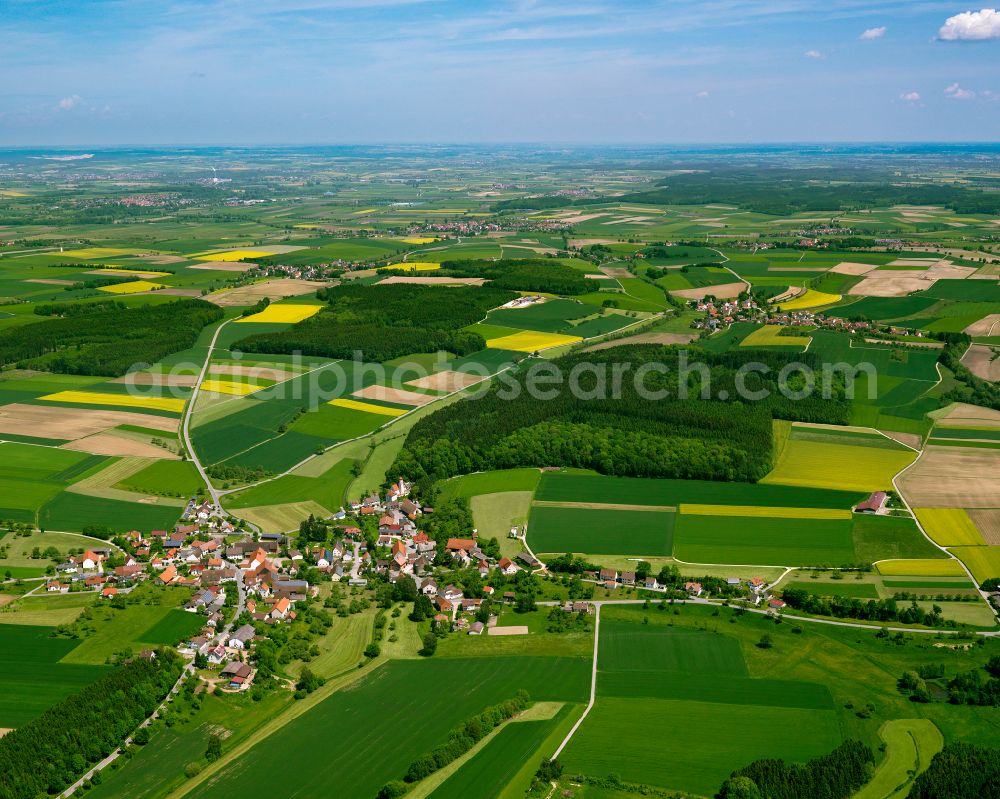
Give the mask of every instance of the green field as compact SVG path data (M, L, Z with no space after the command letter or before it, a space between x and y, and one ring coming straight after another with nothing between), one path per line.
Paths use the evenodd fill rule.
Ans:
M159 460L123 480L118 486L123 489L144 493L185 497L192 496L205 487L194 465L190 461Z
M60 662L73 651L79 642L71 639L50 637L51 627L4 624L0 626L0 727L20 727L37 717L58 701L96 680L106 669L100 665L85 665Z
M117 532L125 532L135 529L143 531L172 528L179 518L179 508L93 497L79 494L62 493L46 504L39 514L39 526L45 529L68 531L79 531L89 526L106 526Z
M323 795L335 782L338 796L372 797L385 782L402 777L411 761L444 740L451 729L488 706L507 699L523 687L535 701L582 701L589 687L589 661L584 658L529 657L515 658L492 658L392 661L369 674L349 690L337 692L283 727L280 733L261 742L213 776L210 784L201 784L189 794L193 799L238 793L247 799L272 796L286 790L288 774L295 773L300 796ZM394 697L392 712L372 711L384 705L388 697ZM447 701L428 703L426 697L447 694ZM319 751L337 751L336 758L318 757ZM274 761L284 764L280 770L273 769ZM344 763L366 766L345 768Z
M680 560L699 563L728 563L766 565L845 565L855 562L851 520L801 519L713 516L679 514L675 535L675 555Z
M38 523L40 509L60 494L72 482L85 476L108 461L106 457L68 450L6 441L0 441L0 519L8 519L25 523ZM61 529L74 530L80 528L72 527Z
M461 767L429 795L434 799L466 799L473 796L477 799L495 799L501 795L521 766L535 757L539 749L549 736L575 709L573 705L565 705L553 718L541 720L515 720L505 726L471 759L464 763Z
M839 743L841 735L828 689L817 683L749 677L739 639L720 633L671 628L659 616L654 624L644 624L636 608L612 610L601 625L597 703L560 757L569 773L582 773L600 778L613 773L628 781L711 796L730 772L760 757L779 757L800 762L828 752ZM739 734L747 729L767 729L767 735ZM672 719L682 723L656 723Z
M684 503L776 507L849 509L863 496L864 492L831 490L826 488L742 483L727 483L693 480L649 479L570 473L544 473L541 478L535 497L538 501L571 502L665 506L676 506Z
M177 609L171 609L150 627L137 636L137 640L147 644L174 646L198 632L204 625L205 618L199 613L192 613Z
M467 499L480 494L488 494L511 491L534 491L543 475L538 469L530 468L516 469L475 473L453 478L441 483L440 488L442 498L462 497Z
M532 507L529 519L527 540L533 551L547 553L573 552L587 554L667 556L672 552L675 516L674 512L539 506Z

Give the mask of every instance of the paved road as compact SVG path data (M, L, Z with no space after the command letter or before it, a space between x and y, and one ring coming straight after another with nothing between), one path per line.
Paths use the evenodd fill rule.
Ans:
M595 628L592 667L592 677L589 701L583 713L560 744L551 759L556 759L560 754L589 714L595 702L597 677L598 650L601 606L605 603L597 600L595 611Z

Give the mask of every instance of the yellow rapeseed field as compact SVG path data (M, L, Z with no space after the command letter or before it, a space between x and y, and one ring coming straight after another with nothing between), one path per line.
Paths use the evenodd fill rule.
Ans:
M846 509L804 508L784 507L682 504L678 507L682 514L691 515L780 518L799 519L838 519L845 520L853 518L851 511Z
M944 508L924 508L915 510L916 517L928 535L938 544L942 546L980 546L986 543L970 517L964 509Z
M363 215L371 213L375 211L374 207L373 208L365 209L353 212L351 215Z
M297 323L309 318L318 312L322 306L318 305L294 304L271 304L261 312L236 320L237 323L251 322L260 323Z
M277 254L273 251L260 249L240 249L242 250L212 251L193 255L189 258L205 261L228 262L235 262L250 258L271 256Z
M487 347L497 349L522 352L532 352L581 341L581 337L552 333L533 331L525 331L488 340Z
M782 309L786 311L806 309L828 305L841 300L843 295L835 294L831 294L810 289L803 294L788 301L784 301L776 304Z
M201 390L216 393L237 396L244 396L259 390L264 387L255 384L215 379L205 379L200 386Z
M163 285L144 280L138 280L130 282L116 284L100 287L99 290L110 293L121 294L127 294L152 291L166 287Z
M378 405L345 398L341 398L330 401L329 404L335 406L364 412L396 417L407 413L407 410Z
M874 565L879 573L886 576L954 577L966 576L959 562L953 559L945 559L899 559L878 561Z
M865 492L892 489L892 477L916 459L916 452L882 448L801 440L789 440L781 452L773 470L759 482L766 484L775 484Z
M954 547L950 551L964 562L979 584L991 578L1000 577L1000 546L969 546L965 547Z
M437 239L433 237L409 237L401 239L401 241L408 244L421 245L435 242Z
M809 345L812 340L807 336L784 336L780 334L784 327L777 325L766 325L752 332L740 343L740 347L781 346L796 346L805 347Z
M428 262L399 262L382 267L380 271L394 270L409 271L431 271L441 269L440 263Z
M61 252L61 255L85 260L90 259L104 258L124 256L137 254L138 251L128 249L114 248L91 247Z
M133 275L145 277L163 277L172 274L170 272L156 271L139 268L135 269L126 267L105 267L91 271L92 273L114 275Z
M184 409L185 399L166 397L155 397L133 396L126 394L92 392L71 390L65 390L37 398L44 401L98 405L110 405L180 413Z

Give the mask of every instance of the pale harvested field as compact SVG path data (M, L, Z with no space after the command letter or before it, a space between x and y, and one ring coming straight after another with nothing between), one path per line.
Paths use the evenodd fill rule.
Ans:
M273 380L277 382L283 381L295 376L298 372L271 367L230 364L213 364L208 368L211 375L221 375L247 377L253 379Z
M532 251L539 254L550 255L556 255L559 251L555 248L538 245L516 244L512 244L504 242L500 244L503 248L522 249Z
M525 635L529 634L529 628L526 626L508 626L504 627L496 626L488 628L488 635L495 636Z
M584 247L599 244L614 244L619 242L615 239L599 238L579 238L577 239L570 239L568 243L570 247Z
M671 291L671 295L687 299L701 299L709 295L719 298L729 298L736 297L746 289L746 284L739 282L724 284L714 286Z
M985 345L972 344L960 361L975 375L985 380L992 382L1000 381L1000 355L990 347Z
M124 438L107 433L96 433L96 434L75 440L63 445L62 448L94 454L114 456L128 456L148 458L171 459L180 459L177 454L169 450L161 448L145 442Z
M919 277L899 277L899 272L886 272L877 277L867 276L850 290L850 295L878 297L904 297L913 292L930 288L936 280Z
M934 258L898 258L888 263L891 266L919 266L930 267L939 263L942 259Z
M54 285L73 285L73 281L57 279L26 279L22 282L35 284Z
M136 372L113 379L109 382L122 384L144 386L161 386L190 388L197 385L197 375L173 374L165 374L145 372Z
M603 213L585 214L580 214L565 216L561 216L559 219L560 222L571 224L577 224L588 221L608 215L609 214L601 212Z
M991 314L966 327L963 332L971 336L990 336L995 334L995 331L1000 330L1000 314Z
M244 272L256 267L256 265L251 263L237 262L201 262L187 267L191 269L236 272Z
M265 532L284 533L298 529L300 522L311 515L321 519L331 516L331 511L314 501L299 502L240 509L233 512L238 516L258 526Z
M935 417L938 422L945 422L950 426L961 427L1000 426L1000 411L998 411L964 403L956 403L947 408L943 415Z
M263 281L246 286L220 291L205 298L221 306L237 306L252 305L265 297L273 301L282 298L307 294L329 285L329 281L318 282L294 279L278 279Z
M158 291L159 294L170 296L187 297L201 297L201 291L197 289L169 288L165 288Z
M966 511L987 544L992 545L1000 545L1000 509L973 509Z
M831 272L848 275L859 276L868 273L878 268L878 264L868 264L852 262L842 262L828 270Z
M661 344L668 345L689 343L696 338L696 334L660 333L641 333L636 335L598 343L583 350L586 351L594 351L632 344Z
M785 301L796 297L805 294L808 289L804 286L791 286L788 290L781 294L772 298L771 302L776 303Z
M1000 495L1000 450L941 446L928 446L918 461L896 481L911 505L921 507L958 508L988 508L997 506Z
M405 384L417 388L448 392L459 390L475 384L481 381L482 377L461 372L451 371L442 371L409 382Z
M485 282L485 278L466 277L446 277L424 276L404 276L394 275L379 281L379 285L400 284L423 285L472 285L481 286Z
M627 278L632 276L628 269L620 267L603 266L598 268L600 272L609 277L617 278L622 277Z
M376 400L416 406L425 405L435 400L436 396L374 384L354 392L351 396L366 399Z
M75 439L99 433L119 425L135 425L167 432L177 432L178 420L156 415L113 410L51 406L38 406L15 403L0 407L0 433L20 434L29 429L35 437L61 439Z

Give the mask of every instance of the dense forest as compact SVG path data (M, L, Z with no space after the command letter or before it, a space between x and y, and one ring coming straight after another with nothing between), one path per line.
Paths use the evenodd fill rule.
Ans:
M34 799L40 795L59 793L93 765L118 748L140 723L153 712L181 674L184 661L172 650L160 650L155 658L137 658L116 669L85 688L56 704L35 720L0 738L0 799Z
M566 296L583 294L600 290L601 284L597 281L584 277L583 273L554 259L537 258L533 259L509 259L497 261L484 259L472 260L456 260L442 262L440 271L436 272L435 276L476 277L486 278L489 286L519 291L552 293Z
M897 175L868 168L847 168L767 166L750 166L736 165L675 174L658 182L655 188L618 197L621 202L681 205L697 205L713 203L731 204L747 210L776 215L815 211L832 211L889 206L903 204L944 206L960 213L1000 214L1000 194L943 183L901 182Z
M33 368L62 373L121 377L136 363L153 364L167 355L192 347L204 326L222 319L223 311L218 306L200 299L183 299L171 303L125 308L115 306L100 312L66 316L0 331L0 366L14 363L23 368Z
M1000 749L983 747L964 743L952 743L934 756L928 769L917 777L906 799L995 799L1000 796Z
M857 740L848 740L827 755L812 760L805 764L789 764L779 759L764 759L756 761L733 773L723 785L718 795L719 799L814 799L847 799L871 779L875 758L871 749Z
M415 423L390 474L403 474L422 483L423 492L437 479L476 471L531 466L561 466L587 468L614 475L743 481L756 481L772 467L772 418L845 424L849 416L849 403L837 394L829 400L814 398L791 400L778 393L773 376L793 358L814 366L814 355L760 352L713 353L689 350L691 361L705 365L705 374L694 368L685 383L689 398L678 397L678 350L654 345L635 345L567 356L540 366L526 366L498 381L483 395L443 408ZM768 391L769 397L758 401L740 400L736 385L738 369L750 360L770 367L769 375L751 374L745 388ZM532 368L556 369L562 375L579 377L543 385L550 398L533 398L527 387L534 379ZM599 388L600 373L610 374L618 368L620 386L616 393L609 378L606 391ZM663 391L663 399L644 399L636 388L639 381L650 391ZM738 399L700 399L703 387L713 396ZM662 363L668 371L648 371Z
M328 301L328 306L311 318L280 332L253 335L234 343L233 349L249 352L276 353L300 352L307 355L350 359L359 350L368 361L383 361L415 353L445 350L462 356L482 349L486 342L479 334L458 329L484 319L487 311L516 297L514 292L488 287L461 287L406 285L366 286L349 284L318 291L319 298Z

